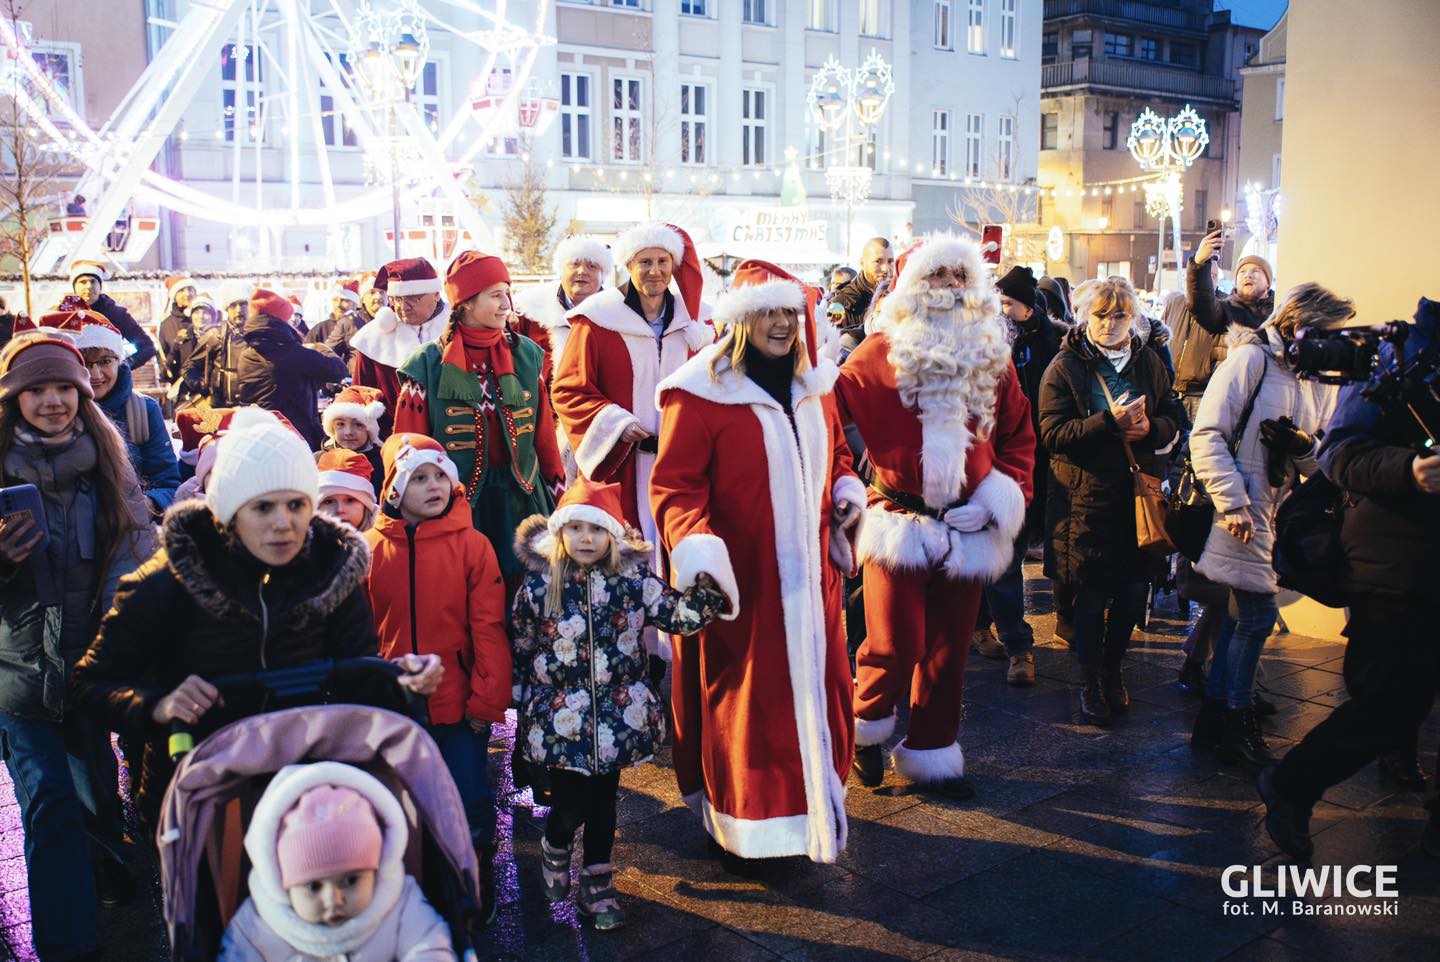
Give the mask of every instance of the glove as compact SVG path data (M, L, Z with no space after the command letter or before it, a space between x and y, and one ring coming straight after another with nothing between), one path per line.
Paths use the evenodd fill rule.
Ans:
M948 510L944 516L944 521L950 527L962 533L971 533L980 531L984 528L993 520L993 516L985 506L974 503L970 503Z
M1289 417L1282 417L1277 420L1273 419L1263 420L1260 425L1261 442L1266 448L1289 457L1302 457L1310 452L1315 444L1315 439L1307 433L1298 429Z

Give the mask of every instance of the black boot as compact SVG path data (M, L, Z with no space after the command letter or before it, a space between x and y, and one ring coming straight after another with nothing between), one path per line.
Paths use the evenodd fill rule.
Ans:
M1293 858L1308 862L1313 855L1314 847L1310 836L1309 823L1312 812L1310 807L1299 805L1285 798L1275 784L1276 767L1272 764L1261 770L1257 779L1257 788L1267 810L1265 822L1268 834L1280 849Z
M1204 750L1209 751L1219 748L1222 738L1225 704L1223 700L1210 698L1202 695L1202 701L1192 730L1191 745L1192 750L1199 751Z
M1102 674L1102 685L1106 700L1112 714L1117 715L1128 713L1130 705L1128 693L1124 685L1121 665L1117 664L1111 665L1105 665Z
M1246 771L1257 772L1275 761L1259 730L1258 719L1253 706L1241 709L1225 708L1220 746L1217 750L1216 757L1221 764L1238 766Z
M1383 776L1398 787L1417 793L1423 793L1427 786L1428 775L1421 766L1417 751L1413 748L1408 748L1382 756L1379 761L1379 769Z
M1176 684L1183 692L1193 695L1203 695L1205 684L1205 672L1203 663L1186 659L1179 672Z
M863 786L871 788L881 785L885 776L885 761L882 746L878 745L856 746L851 768Z
M133 902L137 893L137 885L125 865L101 850L92 860L94 866L96 890L100 905L106 909L126 906Z
M1112 719L1112 711L1107 701L1102 678L1102 669L1099 665L1083 666L1085 683L1080 695L1081 712L1085 720L1098 726L1108 726Z
M1274 716L1278 710L1277 704L1265 698L1257 692L1253 694L1253 703L1257 717L1267 717Z
M476 845L475 850L479 865L480 925L487 926L493 922L497 914L498 906L496 891L494 862L496 851L495 847Z

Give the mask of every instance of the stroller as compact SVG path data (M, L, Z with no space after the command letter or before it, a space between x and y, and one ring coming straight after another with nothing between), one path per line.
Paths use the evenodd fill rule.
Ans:
M249 716L217 730L189 751L187 731L172 726L171 749L186 753L165 793L158 837L165 918L174 962L216 958L226 926L247 897L250 865L242 843L249 819L271 777L287 765L324 760L351 764L375 776L394 793L408 817L410 834L405 859L406 871L417 880L427 900L448 923L457 957L469 961L477 958L474 934L479 931L478 868L461 799L434 741L418 722L394 711L355 704L322 704ZM327 689L332 680L345 674L398 675L398 667L379 658L359 658L211 679L224 696L258 688L280 697ZM423 699L416 697L410 708L423 718Z

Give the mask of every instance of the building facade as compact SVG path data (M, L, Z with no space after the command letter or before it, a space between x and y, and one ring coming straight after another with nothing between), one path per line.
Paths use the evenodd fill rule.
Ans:
M1280 188L1286 82L1286 47L1289 11L1261 40L1258 53L1240 72L1243 78L1239 167L1239 200L1236 211L1237 247L1243 252L1254 252L1271 259L1277 255L1278 218L1283 211L1283 198Z
M1146 107L1166 118L1191 105L1208 124L1209 145L1184 176L1181 222L1183 248L1192 250L1207 221L1235 208L1240 134L1239 70L1257 51L1263 30L1232 24L1228 10L1213 10L1213 0L1045 0L1039 167L1041 229L1061 242L1047 245L1045 269L1078 280L1109 274L1125 275L1142 288L1156 287L1160 222L1147 211L1142 172L1126 147L1131 125ZM1176 256L1166 227L1166 263L1173 272ZM1174 273L1158 278L1166 289L1174 289Z

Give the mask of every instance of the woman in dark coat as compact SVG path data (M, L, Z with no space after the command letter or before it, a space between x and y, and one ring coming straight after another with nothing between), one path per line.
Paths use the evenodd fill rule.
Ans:
M291 323L293 305L282 296L263 289L252 294L249 304L249 317L242 334L247 345L238 359L238 401L243 405L256 405L283 415L300 433L313 451L318 451L325 438L317 406L317 393L326 383L339 383L350 375L345 366L332 352L318 348L307 348Z
M1133 480L1123 444L1128 441L1141 470L1159 477L1184 417L1160 358L1133 332L1140 310L1134 290L1124 279L1110 278L1084 284L1074 292L1077 326L1070 331L1042 381L1039 404L1041 439L1051 455L1052 471L1063 496L1052 501L1047 519L1053 549L1045 573L1058 582L1075 586L1073 643L1086 676L1080 704L1087 720L1107 725L1113 714L1129 709L1120 666L1132 631L1142 614L1147 582L1160 572L1160 562L1137 548Z
M166 739L171 722L188 723L200 737L237 718L290 705L256 697L223 699L207 679L227 674L288 667L320 659L377 655L378 641L364 585L370 557L363 538L349 527L314 512L319 479L314 460L303 441L268 412L242 408L220 441L205 500L178 503L165 517L161 549L132 575L123 580L97 637L75 669L71 692L76 705L101 716L115 729L147 742L137 801L142 813L154 819L170 773ZM427 695L439 681L438 658L406 655L401 684ZM364 691L362 701L394 702L388 685L385 691Z

